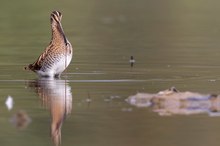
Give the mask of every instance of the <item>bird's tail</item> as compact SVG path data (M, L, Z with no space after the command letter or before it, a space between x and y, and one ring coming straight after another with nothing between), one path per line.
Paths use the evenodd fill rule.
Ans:
M24 66L23 70L24 68L24 70L28 70L28 71L33 69L33 65L31 64L27 65L29 66Z

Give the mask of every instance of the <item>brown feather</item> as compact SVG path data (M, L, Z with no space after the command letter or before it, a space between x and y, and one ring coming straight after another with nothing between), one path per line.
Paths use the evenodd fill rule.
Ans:
M62 16L60 12L56 11L55 11L51 13L51 20L52 36L51 43L50 41L49 45L44 51L38 58L34 63L30 64L26 67L23 68L26 70L31 70L35 72L41 70L43 71L49 67L47 66L51 66L53 65L55 61L60 60L58 59L62 57L60 56L65 56L67 52L71 54L72 54L72 47L69 43L64 34L64 32L62 28L61 21Z

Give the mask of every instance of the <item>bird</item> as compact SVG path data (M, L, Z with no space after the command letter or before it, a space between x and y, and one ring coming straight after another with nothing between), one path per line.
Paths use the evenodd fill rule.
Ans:
M133 66L135 62L135 60L133 56L130 56L130 58L129 62L131 67L133 67Z
M44 51L38 58L34 63L27 65L29 66L24 67L25 70L29 70L34 72L38 74L38 76L43 77L52 77L59 78L61 74L67 67L70 63L72 59L73 51L72 45L71 44L68 40L64 33L61 23L62 16L61 12L57 11L53 11L50 16L51 29L52 31L52 36L51 40L49 44Z

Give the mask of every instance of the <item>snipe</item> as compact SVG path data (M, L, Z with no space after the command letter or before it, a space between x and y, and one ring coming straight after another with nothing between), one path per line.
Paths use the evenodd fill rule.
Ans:
M36 73L41 77L60 77L61 73L65 70L70 63L72 58L72 53L73 53L71 44L67 39L64 33L61 23L62 14L58 11L53 11L50 16L52 33L52 37L51 41L49 45L33 64L30 64L23 69L28 70L30 70Z

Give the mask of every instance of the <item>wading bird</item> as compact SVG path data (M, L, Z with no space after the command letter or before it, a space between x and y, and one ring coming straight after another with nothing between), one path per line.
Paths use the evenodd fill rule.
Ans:
M61 74L67 67L70 63L72 58L73 51L71 43L68 41L64 33L61 23L62 14L58 11L53 11L50 16L52 33L52 37L51 41L49 45L33 64L29 64L29 65L23 68L26 70L30 70L36 73L41 77L57 77L59 78Z

